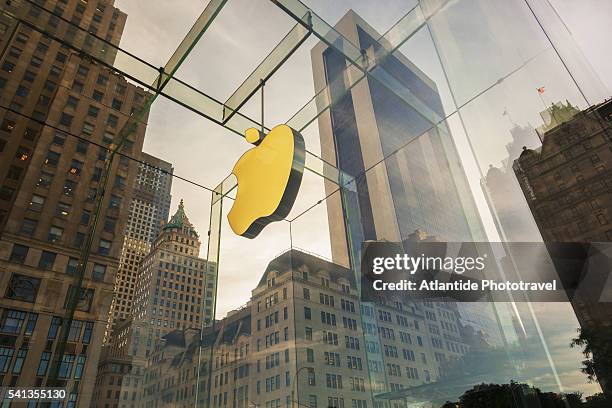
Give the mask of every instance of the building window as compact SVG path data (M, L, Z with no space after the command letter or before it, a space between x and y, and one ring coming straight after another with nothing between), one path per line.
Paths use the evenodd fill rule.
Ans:
M77 273L79 262L80 261L76 258L69 258L66 268L65 273L69 275L73 275Z
M306 340L312 340L312 328L308 327L305 327L305 336Z
M79 81L75 80L73 83L72 88L72 90L78 93L81 93L83 89L83 83Z
M115 195L111 195L111 197L109 203L109 208L112 209L116 209L120 208L121 204L121 197L119 197Z
M29 315L24 334L29 336L33 334L37 322L38 314L34 313L29 313Z
M309 348L306 349L307 361L309 363L314 363L314 350Z
M13 367L12 372L14 374L20 374L23 366L23 363L26 357L27 353L27 349L21 348L17 353Z
M64 231L63 228L55 226L51 226L49 232L48 237L48 241L51 242L57 242L61 240Z
M67 340L71 342L77 342L80 340L82 328L83 326L83 322L78 320L74 320L71 322L71 326L68 334L68 338Z
M102 85L106 85L108 81L108 77L101 74L99 74L97 80L97 84Z
M0 190L0 199L7 201L11 200L16 190L7 186L3 186Z
M45 200L45 197L38 195L33 195L31 200L29 204L29 209L36 212L40 212L43 208Z
M104 222L104 230L105 232L114 233L116 225L116 222L117 220L113 218L106 218Z
M26 318L26 312L10 309L4 309L2 315L2 319L0 323L0 330L2 333L15 334L19 334L24 323Z
M317 385L316 384L316 380L314 368L310 368L310 366L307 370L308 385L313 386Z
M76 147L76 151L77 153L86 154L88 148L89 142L88 142L84 140L79 140L77 143Z
M71 198L74 194L76 186L76 184L74 181L66 179L64 182L63 190L63 194Z
M115 178L114 186L118 188L125 188L126 184L125 177L124 177L117 175Z
M71 167L70 165L69 173L75 175L80 175L83 167L83 162L75 159L74 158L71 162Z
M0 372L5 374L8 370L14 352L13 348L4 347L0 347Z
M40 279L18 274L13 274L10 279L6 292L6 297L12 299L34 303L36 298L37 292L40 285Z
M67 354L63 355L60 365L58 378L64 378L66 379L71 377L72 373L73 366L75 358L75 355L70 354Z
M103 281L104 279L105 274L106 270L106 266L104 265L98 264L94 264L92 275L93 280Z
M82 65L79 65L78 69L77 70L77 74L83 76L87 76L90 69ZM77 10L78 12L78 8L77 6Z
M98 253L102 255L109 255L111 248L111 243L110 241L101 239L99 242L99 244Z
M67 98L66 106L71 108L73 109L76 109L78 105L79 101L79 99L71 95Z
M51 323L49 327L47 338L48 340L52 340L55 339L59 331L59 329L62 323L62 319L59 317L53 317Z
M55 166L58 164L60 156L60 154L56 152L50 151L47 154L46 161L45 159L45 164L53 166Z
M29 247L17 244L14 244L13 247L9 260L10 262L24 263L26 259L27 254L29 250Z
M112 104L112 108L120 111L122 107L122 103L121 101L117 99L113 99Z
M93 93L92 98L97 101L100 102L102 101L104 94L101 92L97 90L94 90Z
M33 236L35 232L37 225L37 221L32 219L24 218L20 231L23 234L29 236Z
M51 357L51 353L49 352L42 352L40 360L39 365L37 369L37 375L40 376L45 376L47 372L47 368L48 368Z
M51 184L53 176L52 174L44 172L41 172L40 176L37 182L37 186L39 187L48 188Z
M103 140L102 138L103 143L107 144L111 144L112 143L114 138L114 134L110 132L106 131L103 136Z
M92 182L95 182L100 181L102 173L102 169L99 167L95 167L91 178Z
M95 118L96 117L98 116L99 112L99 108L96 107L92 105L90 105L88 109L88 115Z
M72 123L74 117L71 115L64 113L63 112L60 118L60 124L66 126L66 127L70 127Z
M83 211L81 217L81 224L86 225L88 225L90 221L90 217L91 215L90 211L84 210Z
M2 66L2 70L8 73L12 73L13 69L15 68L15 64L5 61Z
M311 320L311 309L308 307L304 307L304 318L307 320Z
M75 235L73 242L73 246L77 248L81 248L85 240L85 234L81 232L77 232Z
M85 326L82 340L83 344L89 344L92 335L93 329L93 322L85 322Z
M113 128L116 128L118 124L118 117L114 115L110 114L109 115L107 119L107 125Z
M56 211L56 215L62 217L66 217L70 214L71 210L71 205L66 203L60 202L59 201L57 207Z
M30 150L28 148L21 146L17 149L15 157L21 161L27 161L29 158L31 154Z
M54 264L57 254L53 252L47 251L42 251L42 253L38 264L39 268L47 270L51 270Z
M74 378L78 380L82 377L82 374L86 360L86 356L84 355L80 355L78 356L77 357L77 362L76 364ZM129 380L129 376L127 379Z
M52 143L59 146L63 146L65 143L66 137L62 134L58 132L56 132L52 141Z

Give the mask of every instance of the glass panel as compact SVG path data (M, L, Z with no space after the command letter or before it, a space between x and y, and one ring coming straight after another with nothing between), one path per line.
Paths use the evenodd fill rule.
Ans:
M310 33L303 25L297 24L266 57L260 64L234 92L227 100L224 105L224 120L226 120L246 102L275 72L297 49L304 41Z
M609 383L609 278L590 272L607 263L610 226L609 138L612 108L607 93L574 42L574 28L559 17L559 1L533 0L425 0L366 2L212 0L203 5L91 0L23 1L2 2L0 10L0 188L0 271L0 367L0 388L54 386L67 392L57 406L148 406L368 408L503 406L608 406ZM454 261L465 246L488 258L487 277L535 279L545 273L576 286L555 291L555 303L530 292L502 290L477 301L437 291L424 298L407 290L370 297L366 254L375 243L399 255L440 243ZM265 227L255 240L232 233L227 218L239 186L230 169L251 145L243 139L246 128L268 129L285 122L305 136L306 170L289 216ZM574 5L604 16L605 6ZM610 37L607 32L590 38L590 42ZM259 178L262 193L271 179Z

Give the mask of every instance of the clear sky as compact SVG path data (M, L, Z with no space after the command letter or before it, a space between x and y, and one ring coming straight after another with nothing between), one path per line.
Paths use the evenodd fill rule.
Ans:
M530 63L499 86L462 108L464 124L474 149L475 159L465 139L464 127L453 117L449 122L485 224L492 236L496 234L480 188L481 173L491 165L499 166L507 156L505 146L511 139L509 131L512 123L500 115L508 109L514 122L539 126L542 105L566 99L584 108L586 104L533 20L529 20L523 0L482 1L482 10L461 9L464 3L479 3L454 0L431 25L443 41L440 56L454 69L447 73L454 92L454 102L429 34L423 29L399 50L436 81L447 113L455 111L455 101L459 106L524 60ZM226 99L295 23L268 0L230 0L176 76L221 101ZM172 163L176 174L212 188L227 176L239 156L250 147L241 137L161 97L151 109L144 150ZM331 257L325 206L320 205L292 225L291 232L287 222L272 224L254 241L233 236L224 218L219 282L218 317L246 302L270 259L293 245L327 257ZM154 1L146 0L116 0L116 5L129 15L120 46L157 66L163 66L208 2L199 0ZM595 85L602 95L609 95L612 88L612 57L609 41L612 36L612 3L608 0L549 0L567 27L564 27L548 13L542 24L551 24L562 34L566 28L575 41L576 49L561 34L560 53L587 63L579 68L581 74L590 66L603 85ZM309 52L317 41L311 36L266 86L266 126L284 123L314 95ZM332 25L349 9L353 9L380 32L384 32L413 7L416 1L312 0L304 2ZM187 212L203 240L202 258L206 256L206 233L208 229L210 192L176 179L173 183L173 212L182 197ZM324 197L321 179L307 171L293 214L297 214ZM578 384L586 390L593 391L576 372L580 355L576 354L567 359L564 383ZM551 325L551 343L565 349L569 340L566 329ZM308 150L315 152L320 150L316 122L304 131ZM241 111L259 119L260 104L258 94ZM490 20L479 14L488 8L502 17ZM563 316L568 310L560 308L545 311L551 316ZM539 86L547 87L542 100L535 90Z

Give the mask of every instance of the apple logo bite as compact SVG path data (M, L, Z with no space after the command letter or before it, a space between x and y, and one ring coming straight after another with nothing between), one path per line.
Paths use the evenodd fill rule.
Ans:
M300 133L283 124L275 127L266 135L252 127L245 132L246 141L256 146L242 155L233 168L232 173L237 177L237 189L236 198L231 209L228 214L228 219L231 229L238 235L253 239L270 223L281 220L288 215L294 203L301 183L305 161L305 146L303 138Z

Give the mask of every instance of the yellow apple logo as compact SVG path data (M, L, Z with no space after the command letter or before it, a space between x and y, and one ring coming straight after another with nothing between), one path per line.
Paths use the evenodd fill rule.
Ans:
M289 214L294 202L301 183L305 160L305 145L302 135L286 125L280 125L275 127L266 135L254 128L248 129L245 133L246 141L256 146L242 155L233 168L232 173L236 176L238 187L236 198L228 215L228 221L235 234L254 239L269 223L283 219Z

